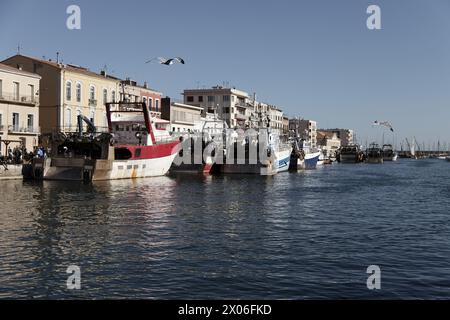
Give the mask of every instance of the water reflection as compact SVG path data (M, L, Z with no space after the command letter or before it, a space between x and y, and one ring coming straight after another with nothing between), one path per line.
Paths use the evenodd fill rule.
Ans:
M332 166L318 170L295 174L284 173L271 177L240 175L202 177L184 175L147 179L96 182L90 185L62 182L24 183L20 181L0 182L0 260L0 297L69 298L108 298L127 297L150 298L340 298L372 297L365 288L365 267L375 261L381 265L387 278L381 297L449 297L437 283L450 276L450 271L445 267L450 261L450 226L447 222L450 199L446 196L450 187L450 172L439 162L427 161L426 166L406 161L398 164L378 166ZM70 292L65 287L67 265L78 264L82 270L82 291ZM411 280L405 281L404 275L409 275ZM414 282L415 290L408 287Z

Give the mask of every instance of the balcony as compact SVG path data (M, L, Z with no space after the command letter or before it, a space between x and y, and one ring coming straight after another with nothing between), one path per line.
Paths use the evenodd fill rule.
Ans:
M38 104L38 99L33 95L23 95L19 94L2 92L1 94L0 92L0 102L5 102L18 104L25 105L29 105L34 106Z
M89 107L96 107L97 105L97 100L93 99L89 99Z
M5 128L5 126L4 125L0 125L0 132L3 132Z
M39 134L40 132L40 127L22 127L13 125L9 125L11 126L8 126L8 133L11 134L23 134L32 135Z

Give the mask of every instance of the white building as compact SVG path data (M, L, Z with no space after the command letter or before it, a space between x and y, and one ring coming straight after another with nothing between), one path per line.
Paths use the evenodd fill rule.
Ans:
M321 131L331 133L335 133L337 137L341 140L341 144L342 146L346 146L354 144L354 131L350 129L342 129L337 128L333 129L321 129Z
M200 122L203 109L202 107L195 106L176 102L172 102L169 97L161 99L162 109L161 118L170 121L170 129L172 132L189 133L196 131L196 125Z
M299 134L300 138L310 141L312 149L317 147L317 121L295 118L289 120L289 130L292 132L296 132Z
M33 147L38 146L38 137L40 133L39 122L39 108L40 76L36 74L24 71L20 69L2 64L0 66L0 154L7 155L7 148L13 148L17 146L22 146L26 147L28 152L33 151Z
M280 134L284 133L283 132L283 111L279 108L273 105L267 104L268 103L255 102L254 104L252 103L254 106L254 112L258 117L258 114L264 115L268 117L270 121L270 126L272 130L277 132Z
M317 143L320 148L321 148L325 156L330 157L335 157L336 153L336 152L341 146L341 140L336 136L338 135L334 132L328 132L320 130L318 130L317 135Z
M253 106L249 102L249 96L246 92L232 88L227 88L219 86L216 86L209 89L188 89L184 90L184 102L185 104L197 106L203 108L203 115L216 112L219 118L224 120L232 128L243 128L247 125L253 111Z

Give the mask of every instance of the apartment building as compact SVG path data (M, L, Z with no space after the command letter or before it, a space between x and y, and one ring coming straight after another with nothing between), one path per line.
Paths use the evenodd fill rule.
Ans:
M341 147L341 141L337 136L336 132L330 132L321 130L317 130L317 143L320 148L321 146L321 148L323 152L326 157L335 157L336 155L337 150Z
M255 101L252 105L253 105L254 113L257 117L267 117L269 121L271 129L279 134L283 134L283 111L279 108L273 105L265 103Z
M162 107L161 105L162 93L153 89L152 90L145 81L143 85L139 85L136 81L131 80L128 78L121 82L120 101L137 102L145 102L152 117L161 118Z
M170 121L170 127L172 132L190 133L195 131L196 125L201 121L201 117L203 109L202 107L195 106L171 101L170 97L166 97L161 100L162 111L161 116L162 119Z
M204 117L208 113L217 113L218 117L226 122L230 128L244 128L249 125L249 120L253 112L253 107L249 102L249 94L243 91L233 88L228 88L220 86L216 86L209 89L187 89L183 91L184 100L184 104L200 107L203 109L202 113Z
M354 138L354 131L351 129L344 129L337 128L333 129L321 129L322 132L333 133L335 133L337 137L341 140L341 144L342 146L346 146L351 145L355 143Z
M41 78L40 90L39 123L42 133L50 133L54 131L73 132L77 130L77 115L83 115L90 119L96 126L98 131L103 131L107 129L106 111L104 105L107 102L117 101L119 97L120 81L119 79L109 76L104 72L98 74L80 66L61 63L57 61L47 60L21 55L16 55L1 62L15 68L20 67L22 70L38 74Z
M40 132L39 125L39 111L40 77L39 75L6 65L0 63L0 155L6 155L8 147L12 149L17 146L24 146L29 151L33 151L33 148L38 145L38 137Z
M316 121L297 118L294 118L289 120L289 130L292 132L297 132L300 137L301 138L310 141L312 149L317 147L317 123Z

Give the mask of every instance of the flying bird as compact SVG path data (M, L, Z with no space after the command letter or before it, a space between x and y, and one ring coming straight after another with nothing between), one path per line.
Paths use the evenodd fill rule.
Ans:
M373 126L383 126L389 129L390 129L390 131L394 132L394 130L391 124L387 121L381 121L375 120L372 125Z
M161 64L167 65L171 65L175 63L176 62L183 64L185 64L185 61L181 57L177 57L168 59L163 57L158 57L147 61L146 63L149 63L156 60Z

